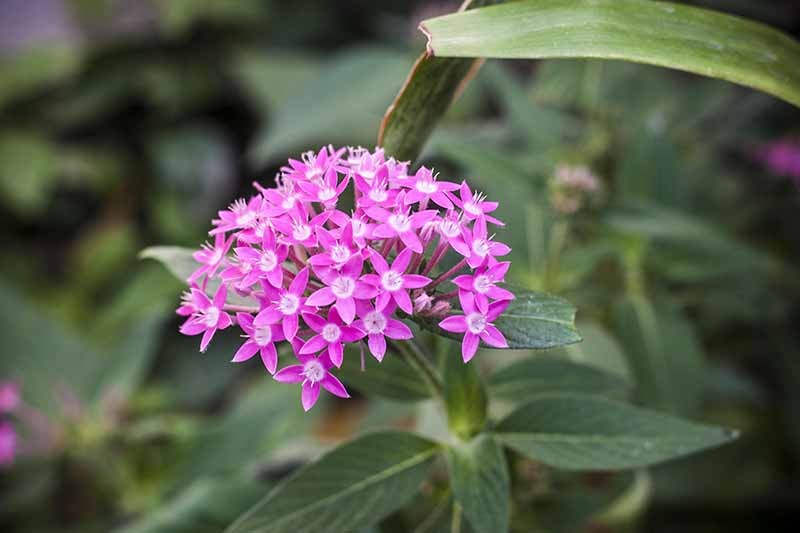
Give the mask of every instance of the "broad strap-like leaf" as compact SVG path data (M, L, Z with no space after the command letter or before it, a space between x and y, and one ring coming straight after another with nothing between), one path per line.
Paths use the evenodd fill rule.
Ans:
M228 529L228 533L302 533L358 530L378 522L410 500L428 474L428 466L440 449L437 443L409 433L389 431L363 436L332 451L302 469L276 488L263 500Z
M453 101L459 94L481 66L481 60L435 58L424 52L416 61L400 91L388 109L382 121L378 137L378 145L384 147L387 153L401 160L414 160L419 156L424 144ZM461 11L491 4L493 0L465 0L459 10Z
M730 15L683 5L645 0L526 0L429 19L420 24L429 39L428 52L439 57L537 58L586 58L619 59L683 70L756 88L800 106L800 44L787 35L762 24Z
M516 297L494 323L503 333L510 349L545 349L580 342L581 338L574 323L576 309L564 299L540 292L512 289ZM411 317L422 327L445 337L460 340L464 335L447 332L438 327L439 319L416 316Z
M502 448L490 435L482 434L467 442L448 447L445 452L453 494L457 502L461 504L464 514L476 532L508 532L509 522L509 511L510 481L505 458Z
M722 444L736 437L736 432L720 428L698 424L653 411L591 395L557 393L543 395L514 411L496 426L494 434L498 440L525 455L554 467L575 470L608 470L641 467L661 462Z
M500 369L492 374L490 381L490 394L495 397L513 401L518 403L547 392L574 392L622 396L629 388L629 384L620 377L591 366L576 363L562 357L544 355L525 358Z

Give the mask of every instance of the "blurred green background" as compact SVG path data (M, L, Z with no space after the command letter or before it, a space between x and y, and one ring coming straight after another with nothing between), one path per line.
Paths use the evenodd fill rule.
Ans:
M182 287L160 264L136 259L139 251L152 243L197 246L204 240L212 217L239 195L251 194L253 179L268 185L284 160L324 144L374 146L380 120L424 44L415 27L420 20L455 10L459 2L204 0L1 0L0 5L0 312L0 378L20 381L25 407L13 420L22 440L16 464L0 470L0 531L220 531L296 465L329 445L372 426L397 425L433 432L440 423L424 400L353 371L343 377L348 386L368 394L345 404L329 402L303 415L294 388L276 387L257 365L230 365L236 335L220 336L205 355L197 354L197 341L178 336L175 309ZM744 435L735 445L641 473L622 492L596 491L597 479L563 479L537 465L521 465L515 476L515 531L789 531L800 510L800 246L800 182L770 174L752 154L770 141L800 136L799 111L773 98L728 84L642 65L577 61L487 62L435 133L422 158L447 176L468 178L501 204L502 238L511 244L514 283L563 295L576 304L584 343L549 354L612 370L629 381L640 404L740 428ZM762 20L797 35L800 28L800 5L793 1L712 0L693 3ZM571 215L554 210L554 173L559 166L588 166L604 187ZM373 531L412 531L414 515L389 518ZM517 357L504 351L479 356L487 374Z

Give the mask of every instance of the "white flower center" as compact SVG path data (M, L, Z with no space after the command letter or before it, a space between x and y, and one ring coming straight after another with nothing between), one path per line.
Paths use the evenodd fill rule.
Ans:
M256 218L256 214L249 210L245 210L239 214L236 218L236 222L238 226L245 227L249 226L253 223Z
M340 338L341 334L341 329L335 324L329 323L324 326L321 334L324 339L329 343L336 342Z
M351 224L353 231L353 237L361 237L365 235L367 227L365 223L355 218L351 220Z
M485 315L478 313L472 313L466 317L467 328L470 332L474 334L479 334L485 330L487 323Z
M353 294L355 287L355 282L351 277L340 276L335 279L331 285L331 289L334 295L338 298L349 298Z
M296 313L299 307L299 297L291 293L284 293L280 298L278 305L278 309L282 314L287 315L292 315Z
M431 179L425 179L417 181L415 186L418 191L426 194L430 194L435 193L438 189L438 183Z
M383 332L387 324L387 319L381 312L373 311L364 316L363 323L368 334L378 334Z
M284 209L289 210L295 205L296 199L294 195L288 195L286 196L285 196L281 203L281 207Z
M263 347L269 344L272 340L272 330L270 325L256 327L254 330L253 338L258 346Z
M329 187L324 187L319 191L318 195L318 199L323 202L329 201L336 196L336 189Z
M205 315L203 318L203 323L208 327L215 327L219 321L220 315L220 311L216 306L211 306L205 311Z
M370 189L368 197L373 201L376 202L383 202L388 198L388 193L385 189L380 187Z
M337 244L332 247L330 254L334 262L339 263L344 263L350 258L351 254L350 250L346 246L339 244Z
M490 252L490 247L488 241L484 239L478 239L473 242L472 249L474 253L480 257L484 257Z
M403 284L403 275L393 270L389 270L384 273L381 277L381 283L385 290L390 292L394 292L402 288Z
M267 250L262 253L260 258L259 265L262 270L268 272L272 271L276 267L278 262L276 254L272 250Z
M460 224L456 221L450 220L445 220L440 223L440 230L443 235L448 238L453 238L458 236L461 232Z
M310 237L312 231L310 226L305 224L295 224L293 228L293 238L298 241L304 241Z
M396 232L401 233L406 232L410 230L411 225L409 217L403 214L392 214L388 219L388 223Z
M479 275L474 278L473 287L476 292L483 294L490 290L494 285L493 281L489 277L485 275Z
M469 202L465 202L463 206L464 210L469 213L473 215L479 215L483 212L479 205L472 201Z
M323 380L326 374L326 371L320 362L314 358L304 364L302 374L309 382L317 383Z

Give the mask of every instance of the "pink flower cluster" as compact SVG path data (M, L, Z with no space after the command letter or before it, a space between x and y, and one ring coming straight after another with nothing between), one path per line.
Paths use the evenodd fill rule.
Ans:
M239 199L213 221L212 242L193 254L200 267L187 279L191 285L177 313L189 317L180 329L186 335L202 335L200 349L204 352L216 331L238 324L245 340L234 356L233 362L247 361L258 353L264 365L277 381L302 384L302 405L307 411L314 405L322 387L335 396L350 397L344 386L330 371L343 363L345 344L360 344L363 364L364 344L379 362L387 352L387 340L411 340L414 332L398 318L398 314L444 317L451 311L451 300L458 298L463 312L443 319L439 326L448 331L464 334L462 354L465 362L473 357L481 340L494 347L508 347L502 333L492 324L514 296L499 286L510 264L496 259L510 253L510 248L489 235L488 224L503 225L490 214L499 207L466 185L438 180L433 171L423 166L410 175L408 163L386 157L379 147L373 152L360 148L335 149L330 146L306 154L281 169L273 189L254 184L259 193L247 200ZM275 342L288 341L299 363L279 370ZM451 249L457 258L454 266L445 270L439 267ZM455 290L445 293L434 290L446 281L455 284ZM353 196L343 194L352 183ZM472 274L456 276L467 267ZM353 205L349 213L342 205Z
M16 411L20 403L19 385L13 382L0 382L0 466L4 466L13 463L17 449L17 435L13 424L5 418Z

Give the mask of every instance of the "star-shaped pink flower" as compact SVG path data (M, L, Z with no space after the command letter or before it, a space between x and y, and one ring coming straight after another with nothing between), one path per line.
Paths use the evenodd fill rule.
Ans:
M310 410L317 401L321 388L325 388L330 393L338 397L345 398L350 397L343 384L333 375L329 371L333 364L327 352L322 352L319 357L309 354L296 354L301 364L288 366L277 372L274 376L275 381L287 383L302 383L301 401L305 411Z
M304 312L302 316L307 325L317 334L309 339L300 350L299 354L312 354L326 348L334 365L340 367L343 360L343 342L354 342L364 337L365 333L357 328L345 325L341 319L335 308L331 308L326 319L309 312Z
M254 320L252 315L245 313L237 313L237 321L239 325L246 334L248 339L242 345L235 354L231 362L241 362L249 360L258 352L264 365L270 374L274 374L277 366L277 352L274 342L284 340L284 336L280 326L275 324L256 326L253 323Z
M398 340L404 340L413 338L413 333L409 327L401 321L391 318L395 305L390 305L382 310L378 310L370 305L360 310L359 317L352 325L365 332L367 336L367 342L370 352L378 361L382 361L386 351L386 337Z
M323 307L335 302L335 308L342 319L347 324L353 323L356 311L356 299L367 299L375 297L378 292L376 288L359 279L363 268L363 260L360 255L355 255L338 271L323 266L315 272L327 286L319 289L309 296L306 304L315 307Z
M511 292L495 285L496 283L503 282L504 277L510 266L510 262L500 262L489 268L482 268L472 275L462 275L458 276L451 281L462 290L469 291L473 293L477 307L485 312L488 310L489 298L496 300L513 300L515 296Z
M447 331L457 333L464 333L462 345L462 355L464 362L468 362L475 354L482 339L488 345L500 348L507 348L508 344L502 333L491 323L508 307L509 301L500 301L490 304L485 313L475 306L473 294L461 290L458 295L464 315L449 316L439 323L439 327Z
M308 309L304 295L309 279L309 269L307 267L298 272L287 289L264 286L265 291L271 304L258 313L254 321L255 327L274 324L281 322L284 336L289 341L294 339L299 327L299 317L301 313Z
M227 287L222 283L215 293L213 301L201 290L195 288L191 290L193 302L197 310L180 328L181 333L191 336L203 334L199 351L204 352L217 330L225 329L233 323L230 316L223 310L227 296Z
M431 279L420 275L404 273L410 263L412 252L408 247L399 253L390 267L384 258L378 252L372 251L370 258L376 274L367 274L362 277L363 281L378 288L379 292L376 302L377 309L381 310L387 307L390 301L394 300L403 311L409 314L413 314L413 306L407 290L423 287L430 283Z

